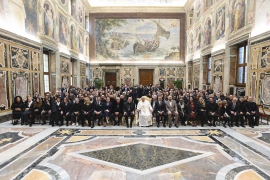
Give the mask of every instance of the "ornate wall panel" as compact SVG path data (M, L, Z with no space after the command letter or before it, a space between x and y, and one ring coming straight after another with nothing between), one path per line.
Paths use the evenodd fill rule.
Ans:
M260 49L257 47L253 47L252 49L251 47L250 58L251 62L250 60L251 70L259 69L258 68L258 62L260 62L260 58L259 60L260 54Z
M37 71L41 70L40 69L40 54L37 52L33 52L32 50L32 57L31 55L32 62L31 60L32 64L32 70Z
M7 71L0 71L0 95L1 93L0 100L0 106L3 105L5 105L7 108L9 104L8 100L7 96L8 98L8 90L9 92L8 85L8 75Z
M40 93L40 74L38 73L33 73L32 76L33 80L32 84L33 82L33 94L36 92Z
M56 84L56 75L51 75L50 83L51 93L54 95L56 91L56 87L57 89Z
M223 72L224 72L223 68L225 54L221 54L212 57L212 68L213 68L212 72L212 76L213 88L214 92L223 92Z
M260 97L262 98L260 98L263 103L267 105L270 105L270 74L268 73L261 73L261 78L260 93Z
M30 90L29 73L21 72L11 72L12 82L12 91L13 99L16 96L20 96L24 99L26 99L26 97L29 93L30 95Z
M12 68L29 69L29 58L28 60L29 55L29 51L24 49L19 48L11 46L10 49L10 53L11 57L10 62L11 60L11 66Z
M256 102L257 92L257 72L253 72L251 76L250 83L250 96L252 96L254 101Z
M0 43L0 67L6 67L7 65L7 53L6 44L5 44L1 42Z
M49 57L50 55L50 64L49 65L51 69L50 68L51 72L50 70L51 74L55 74L56 72L56 57L55 53L50 53Z
M269 68L270 66L270 45L268 46L266 46L262 47L261 56L261 68Z
M207 84L208 70L208 58L204 58L203 61L203 79L202 84Z

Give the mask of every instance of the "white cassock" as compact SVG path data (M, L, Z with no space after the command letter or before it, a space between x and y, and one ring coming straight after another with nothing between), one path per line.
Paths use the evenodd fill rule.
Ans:
M144 102L140 101L137 106L137 109L140 110L139 113L139 119L138 117L139 126L148 126L152 125L152 113L151 111L153 110L149 102L145 100Z

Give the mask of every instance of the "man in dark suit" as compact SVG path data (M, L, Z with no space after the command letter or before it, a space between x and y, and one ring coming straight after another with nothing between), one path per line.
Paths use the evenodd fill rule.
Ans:
M124 108L124 115L126 122L127 128L130 128L128 127L132 128L132 124L134 119L135 113L135 105L132 101L132 97L129 97L127 101L126 103L125 101ZM128 122L128 118L130 115L130 125Z
M167 112L166 105L162 98L162 96L159 96L157 101L155 101L155 111L156 115L157 127L160 127L160 118L163 117L163 127L166 127L166 122L168 117Z
M30 118L31 113L32 115L33 110L33 106L34 104L32 100L32 97L29 96L27 99L27 100L24 105L25 107L24 106L25 111L22 113L21 120L21 124L22 126L25 122L27 126L29 123L30 128L32 126L32 122Z
M117 97L113 105L112 116L114 123L114 125L118 125L119 126L121 122L123 114L123 102L119 100L121 99L118 97ZM116 121L116 116L119 119L117 120Z
M258 108L255 102L253 102L253 98L250 96L248 99L248 103L246 103L246 114L248 118L249 122L249 126L253 128L254 128L255 124L256 125L258 126L259 122L259 115L258 117L259 112Z
M237 109L238 122L240 119L241 126L244 127L244 117L246 113L246 109L245 104L246 104L243 97L240 97L240 99Z
M143 86L141 85L137 88L138 98L141 98L143 94Z
M93 120L92 118L93 122L91 123L93 123L91 127L92 129L94 126L94 122L98 117L98 126L101 126L101 122L103 118L104 105L103 104L101 101L100 97L97 97L97 101L95 102L94 107Z
M218 118L218 106L216 102L215 103L213 97L210 97L209 99L209 103L207 105L207 109L208 117L211 123L215 128L216 126L216 122Z
M235 122L235 124L238 128L239 126L239 121L237 113L239 105L237 102L237 98L233 98L233 99L232 101L228 103L228 107L230 111L231 125L233 128L233 122Z
M172 95L168 96L168 101L166 103L166 107L168 115L169 124L169 128L171 128L172 124L172 116L176 117L175 118L175 127L179 128L178 127L178 117L179 117L176 101L174 100L172 100L172 96L170 96Z

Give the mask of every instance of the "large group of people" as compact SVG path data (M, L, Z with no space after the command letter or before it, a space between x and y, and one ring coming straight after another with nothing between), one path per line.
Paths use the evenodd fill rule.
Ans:
M170 87L162 88L158 85L154 85L144 86L140 85L131 87L127 85L123 85L115 88L111 86L97 89L93 86L87 86L83 89L72 86L68 87L64 85L62 88L58 88L54 96L49 91L42 97L36 92L33 96L29 95L23 100L21 96L16 96L11 107L13 114L13 125L19 124L32 126L37 118L41 119L43 125L47 123L46 118L52 126L56 125L77 126L81 125L83 127L87 125L92 128L96 125L105 127L111 124L115 126L126 125L127 128L132 128L135 117L137 126L153 126L154 121L157 127L163 126L176 127L190 125L194 127L198 125L205 126L216 126L218 121L225 127L230 126L245 127L245 120L251 128L259 125L258 108L252 97L244 96L238 97L234 95L220 93L214 93L212 89L204 90L171 89Z

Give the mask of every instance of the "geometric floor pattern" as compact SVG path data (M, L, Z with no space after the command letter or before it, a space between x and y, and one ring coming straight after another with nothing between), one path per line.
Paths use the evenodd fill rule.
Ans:
M74 179L79 180L116 179L123 180L169 180L178 179L191 180L199 180L203 179L212 180L226 180L230 179L239 180L253 180L270 179L270 144L269 140L270 126L264 125L254 128L224 128L220 127L212 128L187 127L173 128L158 128L154 127L146 128L139 128L135 127L128 129L121 127L107 126L106 128L102 127L95 127L95 129L70 127L66 128L34 125L32 128L20 126L11 126L10 123L0 124L0 180L17 179L35 180L44 179L69 180Z

